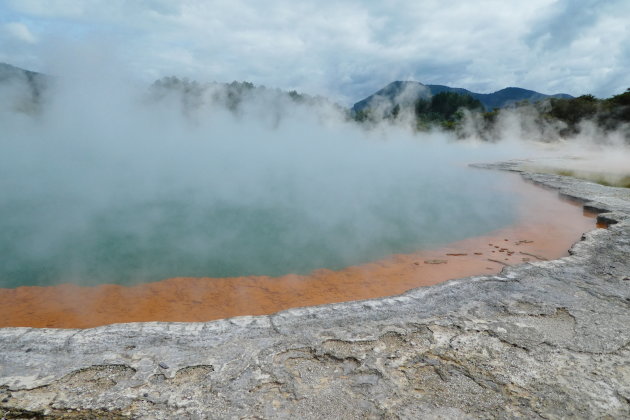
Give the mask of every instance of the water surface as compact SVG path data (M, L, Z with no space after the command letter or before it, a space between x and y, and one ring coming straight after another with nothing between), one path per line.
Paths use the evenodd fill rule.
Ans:
M335 185L319 185L317 180L275 177L265 181L261 196L268 191L270 197L226 197L217 191L217 185L230 189L229 173L224 182L211 181L204 190L202 181L194 190L168 189L151 194L122 195L115 201L94 202L92 194L51 187L46 193L30 194L28 189L5 194L0 206L0 287L10 288L25 285L50 285L68 282L86 285L105 283L132 284L176 277L220 277L254 275L278 276L290 273L305 274L317 268L337 269L378 259L392 254L407 253L483 234L507 225L515 220L516 199L496 173L454 166L437 173L419 167L392 174L358 169L359 176L338 177Z

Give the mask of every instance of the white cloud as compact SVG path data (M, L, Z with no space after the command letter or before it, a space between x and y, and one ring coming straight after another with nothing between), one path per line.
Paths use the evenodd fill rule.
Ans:
M624 18L630 15L630 2L614 0L603 5L592 0L533 0L518 3L493 0L451 2L400 0L381 2L342 0L335 2L272 0L261 2L250 0L179 1L155 0L134 1L106 0L65 1L61 0L21 0L9 2L11 12L37 25L42 38L76 37L77 27L82 39L88 34L113 38L131 67L148 78L172 74L217 81L249 80L255 83L325 94L347 102L355 101L395 79L414 79L427 83L447 84L487 92L510 86L520 86L548 93L565 92L577 95L588 92L606 96L623 91L630 83L630 75L625 71L630 63L630 32ZM15 54L34 54L26 49Z
M37 42L37 38L29 29L25 24L17 22L11 22L5 24L2 26L3 32L7 35L11 37L15 40L28 43L33 44Z

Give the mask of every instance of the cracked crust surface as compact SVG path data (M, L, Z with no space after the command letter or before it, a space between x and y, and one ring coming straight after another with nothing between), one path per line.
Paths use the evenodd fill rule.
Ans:
M523 173L523 177L555 189L597 211L611 227L586 233L568 257L553 261L538 261L504 269L499 275L466 278L415 290L396 297L294 309L267 316L235 318L205 323L165 323L119 324L84 330L59 330L20 328L0 328L0 417L13 418L417 418L621 418L630 416L630 191L554 175ZM489 165L493 168L519 171L516 163Z

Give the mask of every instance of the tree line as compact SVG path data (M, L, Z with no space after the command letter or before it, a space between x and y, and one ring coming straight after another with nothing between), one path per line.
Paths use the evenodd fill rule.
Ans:
M506 108L487 111L480 101L467 94L451 92L442 92L427 99L421 98L406 109L399 104L389 107L385 112L369 107L353 113L351 118L360 123L375 123L381 120L398 120L403 114L407 118L412 115L415 128L421 132L435 127L455 131L462 136L466 135L465 125L471 118L476 121L477 134L482 138L489 138L489 134L495 129L501 114L505 112L515 112L532 118L536 124L557 127L556 133L561 137L568 138L580 132L583 123L587 121L593 124L604 132L619 130L625 137L626 142L630 142L630 87L626 92L603 99L599 99L589 94L573 98L549 98L533 103L526 101L517 102ZM471 117L467 121L466 116Z

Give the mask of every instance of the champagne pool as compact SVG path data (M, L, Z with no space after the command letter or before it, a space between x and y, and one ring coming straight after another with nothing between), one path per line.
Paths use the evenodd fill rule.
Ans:
M52 285L69 282L84 285L111 283L128 285L177 277L224 277L258 275L278 276L290 273L305 274L320 268L337 269L378 259L392 254L414 252L492 231L515 222L518 197L510 192L504 178L492 172L452 165L439 170L403 164L404 170L362 167L343 176L317 178L308 173L275 173L263 180L255 180L256 191L242 191L243 195L223 194L227 190L243 188L242 180L232 179L236 171L225 171L222 178L206 183L197 180L194 189L166 188L151 193L110 195L104 200L94 200L99 194L83 189L51 188L46 191L14 190L4 195L0 209L0 287L11 288L26 285Z

